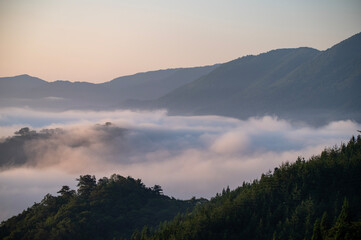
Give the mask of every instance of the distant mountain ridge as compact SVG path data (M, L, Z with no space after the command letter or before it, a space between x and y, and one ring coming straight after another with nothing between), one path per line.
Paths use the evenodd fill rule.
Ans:
M140 73L133 75L122 77L117 78L109 82L106 82L100 85L102 85L109 89L116 89L123 99L135 99L148 100L157 98L162 96L174 89L190 82L210 72L215 69L218 65L200 67L186 68L181 68L162 70Z
M349 119L361 122L361 54L361 32L324 51L305 47L293 49L279 49L260 54L255 56L251 55L236 59L226 63L211 66L162 70L142 73L117 78L111 81L99 84L60 81L49 83L36 78L25 75L8 78L0 78L0 107L16 106L21 107L26 106L56 110L77 109L108 110L121 108L126 109L140 109L144 110L165 109L172 115L218 115L245 119L253 116L276 115L282 118L298 121L305 121L312 124L323 124L330 121Z
M286 118L306 121L316 123L348 118L358 121L361 120L361 69L361 32L325 51L320 51L309 48L285 49L275 50L255 56L247 56L221 65L213 71L197 80L178 88L148 105L154 108L167 108L171 114L202 115L220 115L241 118L246 118L251 116L274 115Z
M307 48L299 48L297 49L283 49L275 50L255 56L248 56L231 61L222 65L207 75L199 79L181 87L171 92L158 100L161 106L177 111L191 111L195 114L207 113L210 109L220 108L225 110L224 105L230 104L234 107L234 102L230 103L228 101L236 96L246 98L254 91L259 95L265 95L268 90L277 81L302 64L315 57L320 51ZM246 105L256 104L258 102L247 102ZM236 105L243 105L243 103L237 100ZM188 105L187 100L191 100ZM195 102L200 104L194 104Z
M48 82L41 79L24 74L17 76L0 78L0 107L21 107L28 106L36 108L41 108L57 110L78 109L113 109L118 107L121 102L130 99L146 100L159 98L170 91L182 85L192 81L209 72L219 65L210 66L187 68L179 68L153 71L116 78L108 82L97 84L85 82L73 82L60 80L53 82Z

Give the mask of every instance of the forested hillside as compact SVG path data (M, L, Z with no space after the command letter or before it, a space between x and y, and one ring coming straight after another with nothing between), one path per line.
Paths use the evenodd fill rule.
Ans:
M199 206L190 214L179 215L173 220L163 224L153 233L141 239L286 239L361 239L361 139L359 135L356 140L353 136L348 144L324 150L319 156L315 156L306 161L300 157L294 164L286 163L270 172L263 174L259 180L255 180L251 183L245 183L240 187L232 191L227 189L215 197L208 203ZM139 239L135 235L133 239Z
M16 240L23 239L120 239L130 237L132 233L137 229L141 229L145 225L156 227L159 222L172 219L177 213L182 212L191 211L198 202L207 201L194 199L187 201L182 201L163 195L161 186L157 185L151 188L147 188L139 179L134 179L130 177L125 178L119 175L114 174L109 178L104 177L96 181L95 177L88 175L80 176L78 180L78 187L77 191L72 190L67 186L63 186L59 192L59 196L46 195L40 203L36 203L22 213L7 220L0 225L0 239L12 239Z

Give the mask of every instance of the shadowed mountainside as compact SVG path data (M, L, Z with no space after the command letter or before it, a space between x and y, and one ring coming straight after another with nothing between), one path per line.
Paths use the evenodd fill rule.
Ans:
M359 33L325 51L318 51L310 48L284 49L275 50L255 56L247 56L221 65L213 71L197 80L178 88L148 105L154 108L167 108L171 114L202 115L211 114L242 118L246 118L251 116L274 115L295 120L318 121L328 121L348 118L361 121L361 104L359 100L361 96L361 34Z
M154 71L127 76L117 78L111 81L99 84L95 84L86 82L77 82L63 81L47 82L38 78L27 75L22 75L11 77L0 78L0 107L23 107L42 108L50 110L88 109L89 110L114 109L118 107L121 102L130 99L145 100L158 98L178 87L194 80L209 72L219 65L212 66L171 69Z

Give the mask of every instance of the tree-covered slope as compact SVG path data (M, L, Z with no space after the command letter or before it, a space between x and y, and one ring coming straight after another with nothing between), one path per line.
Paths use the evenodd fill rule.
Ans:
M361 104L358 100L361 96L361 32L341 42L321 53L310 61L291 72L272 86L276 94L282 94L289 104L283 103L285 108L289 110L293 108L301 109L308 108L330 110L339 109L341 113L347 114L353 112L359 112L361 108ZM289 91L284 91L286 89Z
M166 108L173 114L200 115L208 114L228 116L240 118L247 118L253 116L274 115L295 120L304 120L310 123L322 123L342 119L348 119L361 120L361 105L359 100L361 96L361 32L325 51L318 51L310 48L284 49L275 50L255 56L248 56L223 64L208 74L190 83L178 88L149 105Z
M0 239L12 239L16 240L25 239L120 239L128 237L137 229L142 229L144 225L155 227L162 221L169 220L180 212L191 211L199 200L182 201L163 195L161 187L158 184L151 188L147 188L139 179L136 180L130 177L126 178L115 174L108 178L101 178L97 182L94 176L87 175L81 176L78 180L78 191L70 190L68 186L63 186L59 192L59 196L46 195L40 203L36 203L22 213L7 220L1 223L0 228Z
M271 173L263 174L261 178L250 183L245 183L240 187L232 191L224 190L221 195L215 197L209 202L199 206L190 214L178 216L170 222L164 223L153 233L142 239L279 239L361 239L361 143L361 136L353 137L348 144L325 150L319 156L315 156L306 161L300 157L294 164L285 163Z

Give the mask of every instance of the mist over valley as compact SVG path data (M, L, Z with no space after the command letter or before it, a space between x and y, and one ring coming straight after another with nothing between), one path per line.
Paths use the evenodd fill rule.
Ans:
M164 9L143 3L139 5L129 2L113 3L111 0L106 8L118 4L116 9L127 9L135 12L112 12L104 18L110 21L103 26L96 2L80 8L84 16L94 11L90 21L99 33L87 27L65 27L74 12L65 11L68 15L56 29L69 38L58 44L64 53L57 53L58 47L51 47L56 39L37 38L46 32L42 15L33 14L30 20L42 23L33 31L24 31L24 39L5 35L4 42L20 43L15 47L3 48L0 42L0 50L12 57L0 59L0 66L8 66L0 73L0 239L358 239L361 236L361 197L358 191L361 169L361 32L320 50L300 44L293 37L299 25L318 21L292 22L293 15L279 20L279 30L290 20L291 26L276 45L265 44L269 40L251 35L257 33L255 25L236 38L251 39L254 44L265 42L253 55L238 54L233 41L224 39L234 34L245 21L232 21L243 14L228 8L234 14L220 16L216 23L201 25L214 17L207 7L180 10L163 3ZM58 76L76 76L82 70L89 82L70 79L49 81L27 72L9 77L3 73L16 72L14 63L19 60L19 69L46 69L54 73L54 68L65 73ZM114 73L132 69L128 63L137 69L147 60L148 66L169 66L112 79L101 79ZM185 30L181 31L176 26L186 23L177 18L179 14L192 14L191 21L186 21L187 28L193 29L185 40ZM0 16L11 20L10 13L7 16L1 7L6 5L8 9L18 9L9 3L0 3ZM47 56L52 67L49 70L39 54L52 53L56 58ZM262 52L265 46L279 46L281 43L286 46ZM192 67L176 67L174 58ZM195 60L207 57L206 64L194 65ZM93 41L101 43L101 48L93 48L88 45ZM66 33L81 29L86 36ZM266 28L271 37L279 33ZM113 29L112 35L101 31L103 29ZM251 18L261 15L242 12ZM69 54L65 62L58 56ZM216 13L225 7L220 5L215 8ZM207 32L207 41L199 37ZM210 45L223 38L222 44ZM37 53L38 44L45 52ZM221 52L232 52L219 58ZM105 73L96 75L99 67ZM144 11L143 4L153 11ZM305 34L304 39L309 39L312 34ZM131 34L139 26L135 37ZM150 48L141 48L141 42ZM330 43L323 38L318 41Z

